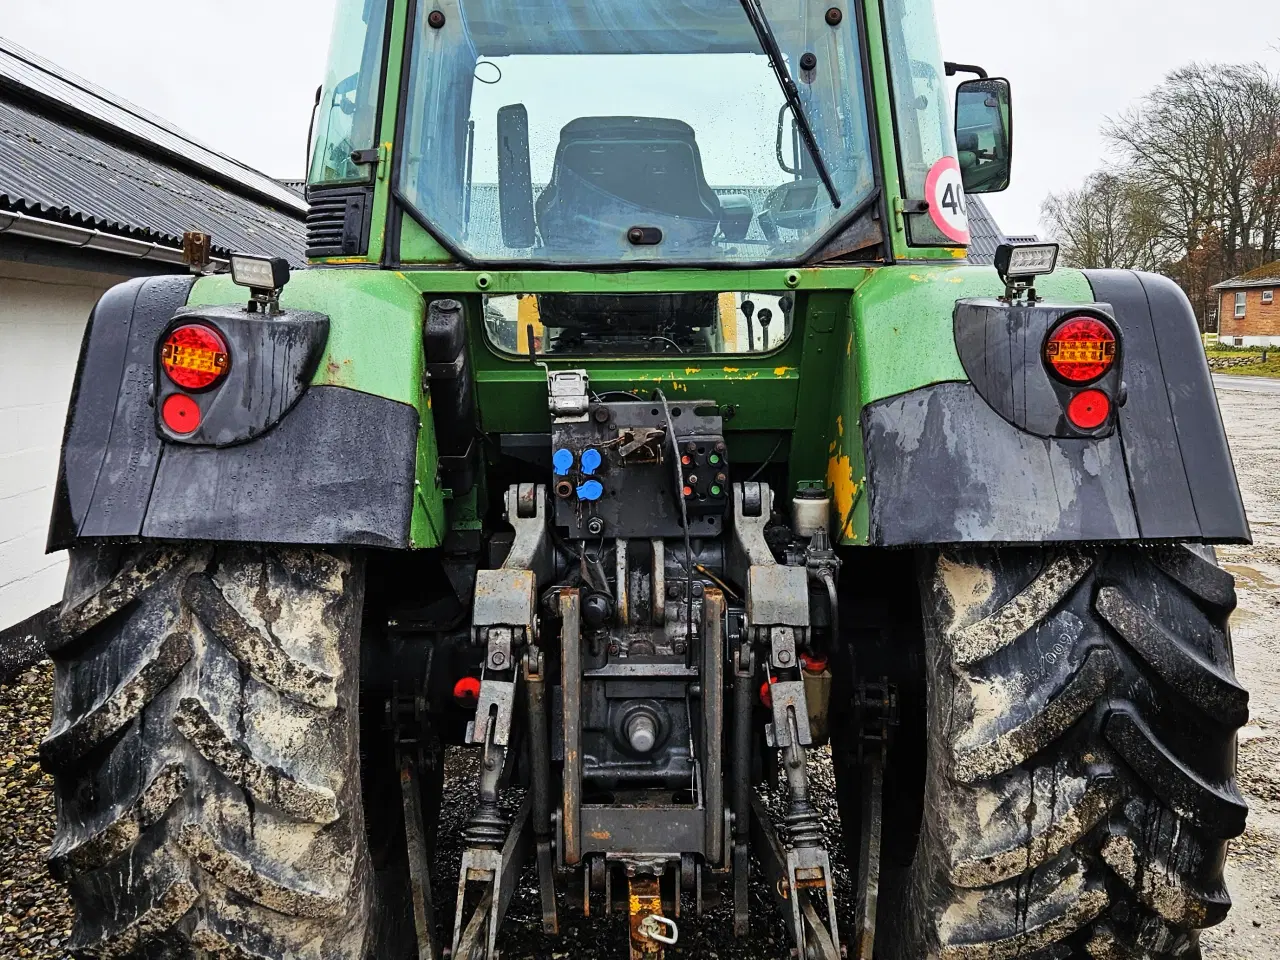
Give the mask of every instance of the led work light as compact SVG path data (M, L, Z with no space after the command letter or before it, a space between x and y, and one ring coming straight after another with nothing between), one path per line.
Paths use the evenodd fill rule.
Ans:
M1037 299L1034 285L1037 277L1053 273L1058 259L1059 247L1057 243L1031 244L1003 244L998 247L994 262L997 271L1006 288L1004 299L1012 303L1026 295L1033 304Z
M278 257L270 258L233 254L230 259L232 282L250 289L251 297L248 307L249 312L259 312L269 315L280 314L279 299L280 293L290 278L290 269L286 259Z
M1002 279L1007 283L1050 274L1055 270L1059 252L1059 245L1055 243L1043 244L1004 244L999 247L995 256L995 266Z
M232 277L234 283L254 290L267 291L280 290L289 282L290 270L287 260L279 257L269 258L233 254L230 259Z

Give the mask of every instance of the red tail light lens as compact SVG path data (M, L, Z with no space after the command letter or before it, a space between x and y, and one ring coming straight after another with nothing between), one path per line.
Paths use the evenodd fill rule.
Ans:
M1093 317L1076 317L1066 321L1053 330L1045 346L1045 359L1051 370L1064 380L1073 383L1087 383L1102 377L1115 362L1117 345L1115 334L1108 325Z
M198 406L192 398L184 394L174 393L163 402L161 413L164 423L173 433L184 435L194 432L199 426L201 419L201 413Z
M1111 414L1111 401L1106 394L1098 390L1085 390L1072 398L1067 409L1067 415L1072 424L1081 430L1093 430L1103 425Z
M161 361L166 373L173 382L184 389L199 390L212 386L225 376L229 368L229 355L225 341L216 330L201 324L191 324L176 328L165 341L162 351Z

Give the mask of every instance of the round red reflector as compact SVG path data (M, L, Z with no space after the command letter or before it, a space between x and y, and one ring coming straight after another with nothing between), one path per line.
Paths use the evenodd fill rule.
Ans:
M1096 429L1106 422L1111 412L1111 401L1106 394L1098 390L1086 390L1073 397L1067 408L1068 419L1079 429L1088 430Z
M166 373L175 384L189 390L199 390L211 386L225 376L229 368L229 356L226 344L222 337L210 327L199 324L190 324L174 329L163 345L161 360Z
M1051 369L1061 378L1072 383L1086 383L1097 379L1105 374L1116 360L1116 336L1108 325L1093 317L1076 317L1061 324L1052 332L1045 345L1045 359Z
M768 708L772 708L772 693L769 685L779 682L777 677L772 677L766 682L761 684L759 692L759 697L762 705Z
M164 401L162 408L162 417L165 424L173 433L186 435L194 432L199 426L201 419L201 413L198 406L192 398L183 394L173 394Z
M474 708L478 700L480 691L480 680L474 677L467 676L460 679L456 682L453 691L453 697L460 706Z

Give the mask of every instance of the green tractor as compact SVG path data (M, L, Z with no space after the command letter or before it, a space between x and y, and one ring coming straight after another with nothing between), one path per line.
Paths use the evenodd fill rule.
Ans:
M1057 270L1054 245L1004 245L993 268L969 263L968 195L1008 186L1013 126L1008 83L941 57L929 0L339 0L332 53L312 129L308 268L290 277L285 261L236 256L228 274L131 280L104 295L87 331L66 432L50 547L72 551L66 596L51 633L57 708L41 757L57 783L58 829L49 860L77 907L72 948L87 956L494 960L510 940L502 925L526 864L548 934L574 910L625 914L632 958L679 952L682 917L717 902L737 935L771 894L799 959L1198 958L1198 931L1225 918L1225 844L1245 829L1234 751L1249 699L1234 677L1228 622L1236 595L1211 546L1250 537L1191 306L1169 280L1130 272ZM447 746L470 758L459 873L433 864ZM809 781L828 744L838 789L841 850ZM852 889L834 896L841 861Z

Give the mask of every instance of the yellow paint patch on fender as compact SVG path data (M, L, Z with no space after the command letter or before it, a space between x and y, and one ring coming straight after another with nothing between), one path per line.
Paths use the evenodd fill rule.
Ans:
M774 369L774 377L783 378L787 376L791 369L789 366L779 366Z
M838 540L843 538L844 533L849 527L858 485L853 476L852 462L848 456L838 455L829 459L827 471L827 484L832 492L833 500L840 517L840 536Z

